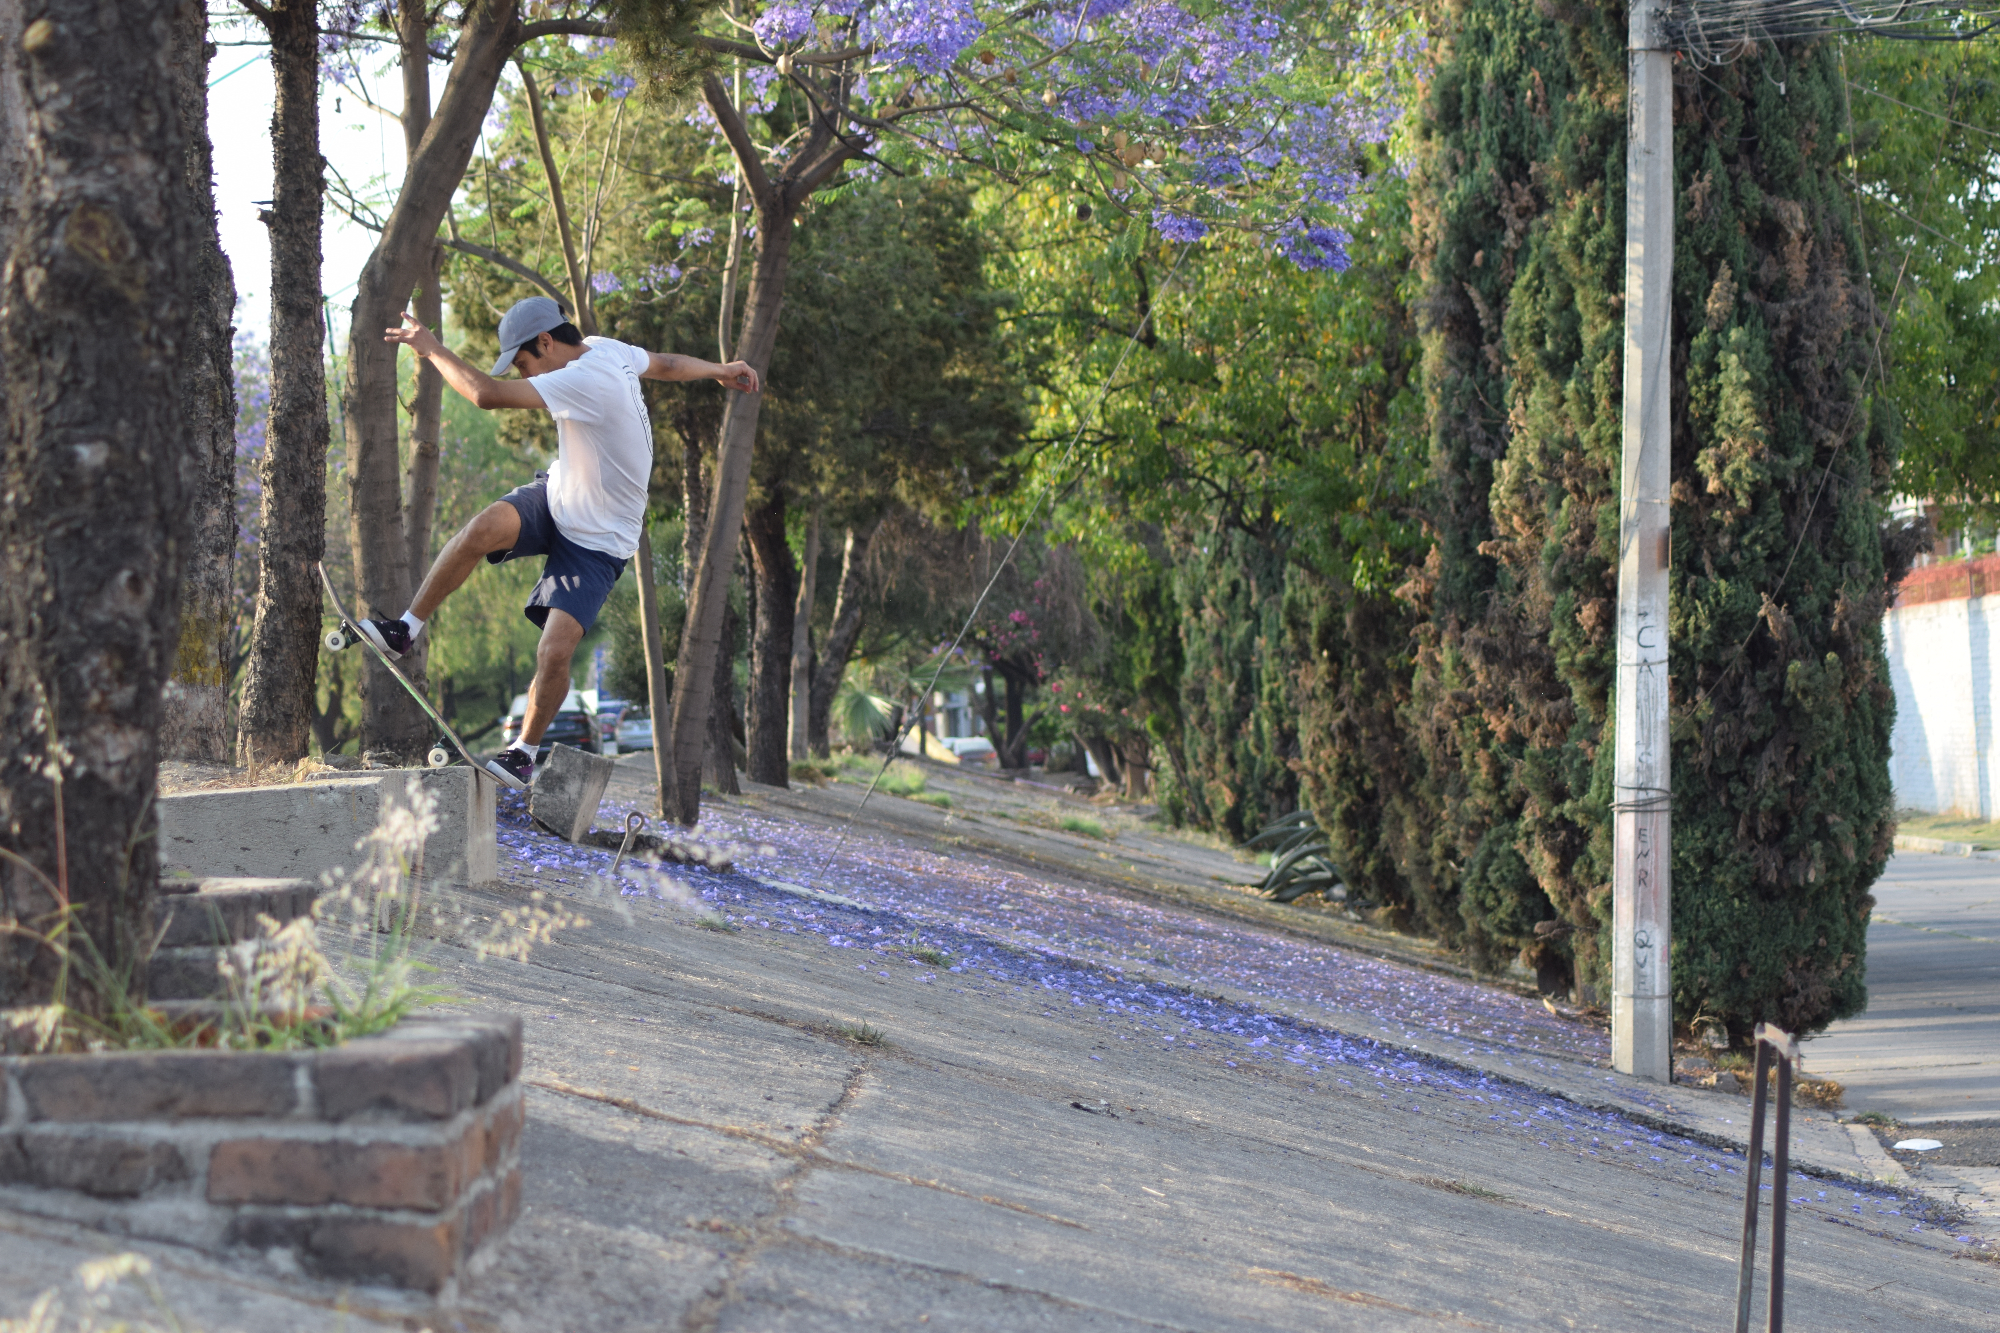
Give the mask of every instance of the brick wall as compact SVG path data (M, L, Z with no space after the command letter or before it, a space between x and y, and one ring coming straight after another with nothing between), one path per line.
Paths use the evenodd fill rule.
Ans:
M520 1199L521 1030L518 1018L456 1016L408 1020L388 1033L319 1052L141 1052L0 1058L0 1204L128 1235L189 1244L216 1252L247 1247L280 1266L335 1280L413 1288L446 1296L515 1218Z

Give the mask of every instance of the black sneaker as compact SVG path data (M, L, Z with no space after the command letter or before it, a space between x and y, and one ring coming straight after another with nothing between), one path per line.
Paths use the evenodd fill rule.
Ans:
M400 619L367 618L356 623L355 628L392 659L399 659L410 650L412 641L408 625Z
M533 755L517 748L510 747L485 763L485 769L513 789L527 789L531 784L534 776L536 765Z

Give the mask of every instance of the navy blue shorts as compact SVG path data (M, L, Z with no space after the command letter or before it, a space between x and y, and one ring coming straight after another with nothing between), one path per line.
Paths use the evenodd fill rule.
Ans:
M534 587L523 613L539 628L545 625L550 609L560 609L576 619L589 632L603 604L628 562L574 543L560 532L550 511L547 498L547 473L539 472L534 482L518 487L501 498L520 515L521 529L514 548L486 555L491 564L539 555L546 556L543 577Z

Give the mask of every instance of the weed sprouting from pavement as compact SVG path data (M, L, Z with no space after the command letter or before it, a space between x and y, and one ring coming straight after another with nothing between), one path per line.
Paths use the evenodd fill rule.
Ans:
M884 1045L886 1040L883 1032L863 1022L856 1024L842 1024L837 1026L836 1031L843 1038L862 1046L879 1047Z
M1106 828L1099 821L1079 816L1065 816L1060 819L1057 826L1060 830L1099 839L1107 838Z

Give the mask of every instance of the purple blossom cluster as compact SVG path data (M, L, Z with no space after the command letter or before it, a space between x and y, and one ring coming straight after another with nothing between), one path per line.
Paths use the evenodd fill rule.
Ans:
M866 97L1012 102L1010 112L1059 122L1029 152L1060 152L1040 146L1067 141L1114 192L1152 195L1155 228L1170 241L1193 244L1222 224L1265 234L1279 252L1303 269L1341 271L1348 265L1337 225L1361 185L1358 154L1387 138L1401 112L1392 101L1300 96L1302 65L1318 48L1293 40L1267 0L1230 0L1197 6L1185 0L1087 0L1081 9L1005 6L973 0L882 0L862 8L853 0L773 0L754 23L757 38L772 50L816 42L858 42L874 51ZM904 127L928 151L927 170L945 159L980 157L993 147L992 122L978 115L944 112ZM1029 71L1041 94L996 91L996 76L1016 84Z
M917 850L856 829L830 858L824 832L745 809L711 810L702 831L709 839L766 844L732 871L677 870L690 892L740 930L813 937L872 976L989 999L1038 999L1044 1017L1086 1026L1111 1066L1140 1048L1204 1062L1210 1069L1287 1075L1312 1095L1370 1100L1410 1117L1452 1120L1515 1141L1520 1147L1609 1160L1664 1180L1739 1198L1741 1155L1543 1094L1500 1076L1406 1051L1268 1007L1254 998L1367 1013L1406 1038L1446 1036L1525 1071L1556 1061L1608 1064L1604 1034L1552 1016L1524 999L1451 978L1165 907L1153 907L981 863ZM517 882L524 872L553 894L574 896L609 872L612 853L570 845L531 827L519 792L500 794L498 840ZM1922 1201L1882 1188L1828 1190L1825 1182L1794 1171L1781 1185L1791 1206L1831 1216L1895 1217L1949 1236L1950 1220ZM1148 975L1158 966L1233 985L1252 1000L1230 1000ZM838 903L776 889L758 876L840 896ZM916 956L919 949L942 951L953 961L941 967ZM626 812L606 807L598 822L615 826Z
M1347 248L1350 238L1343 230L1327 227L1302 227L1297 231L1284 235L1280 241L1281 252L1297 267L1305 271L1326 270L1345 272L1351 263Z

